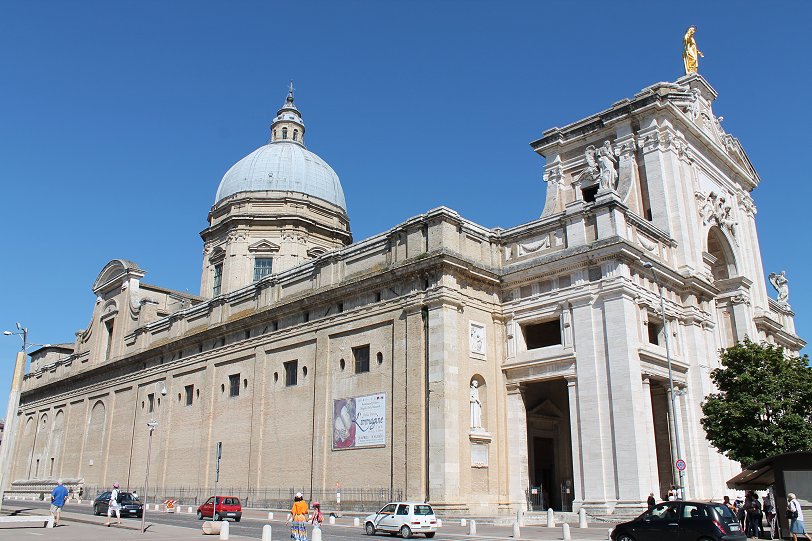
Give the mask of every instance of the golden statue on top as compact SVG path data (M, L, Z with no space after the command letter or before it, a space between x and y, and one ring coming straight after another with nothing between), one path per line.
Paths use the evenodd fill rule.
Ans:
M692 25L687 29L683 39L684 48L683 53L683 57L685 72L686 76L692 73L697 73L698 63L698 57L704 57L704 54L698 50L694 35L697 27Z

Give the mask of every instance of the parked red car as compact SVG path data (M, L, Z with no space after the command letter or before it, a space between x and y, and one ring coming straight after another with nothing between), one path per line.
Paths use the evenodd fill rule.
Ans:
M217 496L216 514L215 511L215 497L211 497L204 503L198 507L197 514L197 519L202 520L206 517L212 517L212 520L218 521L222 520L231 519L238 523L241 519L242 511L241 502L237 497L229 496Z

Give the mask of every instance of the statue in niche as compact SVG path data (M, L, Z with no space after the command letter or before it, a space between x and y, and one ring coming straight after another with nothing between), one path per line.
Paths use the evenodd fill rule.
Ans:
M477 430L481 431L483 429L482 424L482 412L481 414L482 405L480 399L478 386L479 386L478 380L471 380L470 389L470 428L473 430Z
M705 55L698 49L694 35L697 29L696 26L692 25L686 31L683 41L684 46L683 57L685 71L685 75L688 75L692 73L697 73L698 69L698 58Z
M769 280L778 293L777 300L782 305L788 306L788 297L789 293L788 280L784 270L780 274L770 273Z
M595 154L597 157L597 161L599 169L599 182L601 191L609 190L613 190L617 188L618 174L615 167L617 163L614 150L612 148L611 144L608 140L604 142L603 146L595 150Z

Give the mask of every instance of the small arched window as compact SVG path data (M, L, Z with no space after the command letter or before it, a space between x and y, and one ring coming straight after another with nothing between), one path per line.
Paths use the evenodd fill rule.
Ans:
M298 139L298 129L294 129L293 132L293 141L297 141Z
M273 140L277 140L277 131L275 128L273 131Z
M282 140L287 139L287 137L288 131L286 127L283 127L282 130Z

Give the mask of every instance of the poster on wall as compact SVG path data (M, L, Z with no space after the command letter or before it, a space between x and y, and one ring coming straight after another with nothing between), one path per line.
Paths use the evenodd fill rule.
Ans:
M334 400L333 417L333 450L382 446L386 445L386 394L378 394Z

